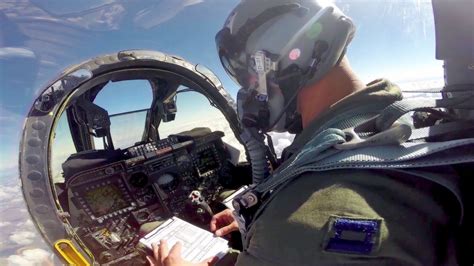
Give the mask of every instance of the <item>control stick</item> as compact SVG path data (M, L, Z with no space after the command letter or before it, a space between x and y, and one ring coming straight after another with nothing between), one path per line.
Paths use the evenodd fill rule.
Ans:
M192 204L198 206L205 211L212 217L214 215L212 210L209 205L205 200L200 191L196 190L193 190L188 197L191 201Z

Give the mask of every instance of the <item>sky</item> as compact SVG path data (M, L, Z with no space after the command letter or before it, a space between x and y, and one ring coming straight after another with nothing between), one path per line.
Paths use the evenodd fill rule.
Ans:
M227 15L238 1L234 0L91 0L75 1L53 0L5 0L0 2L0 84L0 200L0 264L18 265L33 258L48 260L49 252L42 243L29 219L21 197L18 175L18 149L24 118L35 99L47 84L67 67L96 56L128 49L148 49L181 56L191 62L205 65L219 77L225 87L235 99L238 88L225 73L220 64L215 48L214 35L222 26ZM402 0L398 1L380 0L342 0L334 2L353 19L358 31L348 50L348 57L356 73L366 82L382 76L411 88L419 88L411 83L417 81L421 87L442 85L442 62L435 60L435 41L431 3L425 0ZM151 94L143 81L114 83L98 97L98 104L106 105L110 114L131 110L147 108ZM176 126L197 120L196 115L202 111L202 124L218 115L208 106L206 101L190 93L178 98L178 116ZM292 136L283 133L275 141L278 150L291 143ZM71 144L65 140L56 144L63 153L57 156L66 156ZM18 224L24 225L22 232L15 229ZM22 210L14 214L9 214L13 208ZM116 130L124 130L119 126Z

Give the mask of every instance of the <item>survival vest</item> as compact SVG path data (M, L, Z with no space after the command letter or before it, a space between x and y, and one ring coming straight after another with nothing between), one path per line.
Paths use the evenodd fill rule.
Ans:
M440 115L440 108L452 108L470 110L474 110L474 94L472 93L464 97L455 97L439 99L414 98L398 101L388 106L378 115L370 117L370 110L363 110L367 107L359 107L357 116L342 118L336 117L325 123L305 145L302 149L287 160L266 180L249 188L233 201L236 219L238 220L245 247L246 243L246 233L271 200L278 192L293 180L302 174L308 172L318 172L339 169L389 169L403 173L408 171L410 175L429 180L447 189L458 201L460 213L458 220L461 227L470 221L472 213L467 219L465 215L465 205L469 204L458 183L443 176L416 170L436 166L451 165L457 170L462 179L466 180L469 169L473 169L474 161L474 118L450 116L447 112ZM419 112L438 115L442 119L434 119L431 123L415 121L423 126L416 128L411 124L400 122L400 118L410 112ZM473 236L470 234L468 241L472 241Z

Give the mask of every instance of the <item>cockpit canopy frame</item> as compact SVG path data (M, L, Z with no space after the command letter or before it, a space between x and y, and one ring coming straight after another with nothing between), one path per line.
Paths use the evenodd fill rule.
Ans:
M51 154L51 145L54 138L54 132L61 115L66 110L75 147L78 152L94 148L91 138L85 128L72 124L69 118L72 114L75 103L88 99L91 103L100 89L110 81L119 81L137 79L147 79L152 86L154 98L146 123L146 128L151 125L158 126L164 116L159 113L165 111L157 102L172 98L178 86L170 86L170 90L160 92L161 82L166 81L171 84L181 84L189 87L207 97L213 106L219 109L227 120L238 141L241 143L241 127L236 114L236 105L229 93L225 90L217 77L209 70L201 65L195 65L181 58L154 51L138 50L129 50L94 58L69 68L62 72L59 77L49 84L35 101L24 123L22 139L20 146L20 176L23 188L24 197L31 216L45 240L52 246L60 239L69 239L76 243L76 247L81 246L81 241L74 233L67 219L67 214L62 209L57 198L56 188L52 182L50 162ZM145 129L142 140L151 140L159 138L158 133ZM81 251L93 263L94 257L85 249ZM172 109L167 111L168 119L172 114Z

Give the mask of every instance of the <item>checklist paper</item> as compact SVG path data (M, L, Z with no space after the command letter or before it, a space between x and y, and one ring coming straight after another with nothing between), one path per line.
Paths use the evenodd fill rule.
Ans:
M226 254L229 248L226 240L220 237L216 237L211 233L176 217L172 217L144 237L140 239L141 243L152 249L152 243L159 243L160 240L166 240L170 249L178 241L182 243L182 253L181 255L185 260L196 263L208 258L216 256L220 259Z

